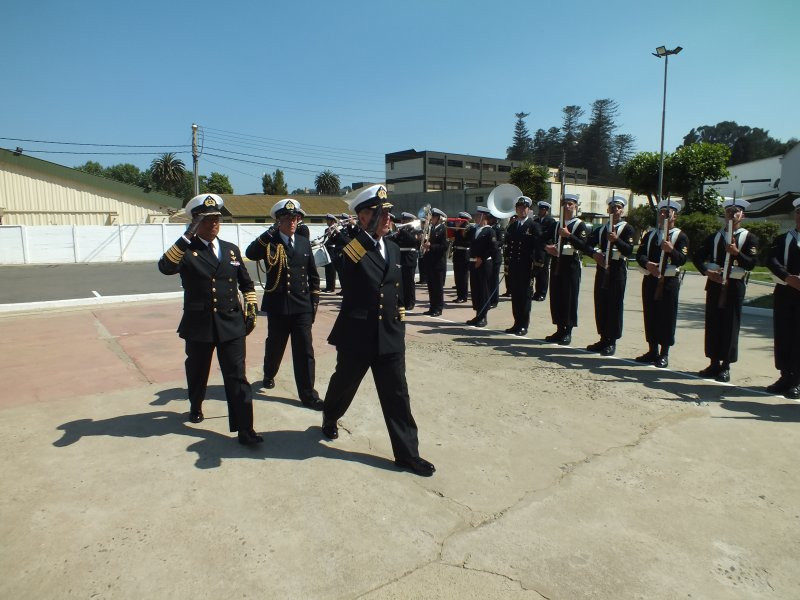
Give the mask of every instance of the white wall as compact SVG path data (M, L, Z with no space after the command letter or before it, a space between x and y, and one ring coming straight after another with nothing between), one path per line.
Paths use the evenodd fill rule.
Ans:
M102 226L83 225L67 226L36 226L16 225L0 226L0 265L29 264L53 264L72 263L157 261L185 230L185 224L142 224L136 225ZM266 227L262 224L221 224L219 238L236 244L243 251ZM311 239L321 236L325 229L325 225L309 225Z

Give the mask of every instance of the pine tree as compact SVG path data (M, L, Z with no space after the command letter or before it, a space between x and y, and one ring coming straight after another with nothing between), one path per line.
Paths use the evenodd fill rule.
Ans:
M524 120L530 113L519 112L515 114L517 120L515 126L513 144L507 150L507 160L528 160L532 158L533 150L533 143Z

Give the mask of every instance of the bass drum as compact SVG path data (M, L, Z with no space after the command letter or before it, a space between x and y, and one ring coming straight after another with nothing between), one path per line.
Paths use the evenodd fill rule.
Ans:
M312 251L316 267L322 267L326 266L331 263L331 260L328 252L325 246L320 244L312 247Z

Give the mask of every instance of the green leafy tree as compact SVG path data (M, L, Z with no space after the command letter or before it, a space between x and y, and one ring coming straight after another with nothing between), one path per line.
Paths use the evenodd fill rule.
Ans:
M632 157L621 169L624 178L627 186L636 194L647 195L651 211L655 214L657 203L658 179L660 154L656 152L641 152Z
M528 159L532 156L533 148L533 141L529 133L524 120L530 113L519 112L515 113L516 119L515 130L512 145L507 150L507 160L524 160Z
M283 170L277 169L274 173L273 178L274 194L281 195L288 195L288 187L285 181Z
M690 212L685 214L681 212L676 219L676 224L687 236L689 240L689 250L691 254L698 249L702 245L706 238L720 228L720 219L714 214L699 212Z
M272 175L268 173L264 173L262 180L262 190L265 195L271 195L274 188L274 184L273 180Z
M642 235L650 228L655 226L657 222L656 215L656 211L649 205L642 205L629 210L625 219L634 229L636 233L635 239L641 239Z
M745 222L744 226L757 237L759 241L758 248L758 255L760 264L765 265L770 248L775 238L779 234L780 228L777 222L769 221L754 221L752 222Z
M340 188L340 178L330 170L324 170L315 177L315 187L318 194L333 195L338 195Z
M173 194L183 199L184 206L190 199L196 195L194 189L194 180L193 173L188 171L184 171L181 181L174 188ZM209 192L206 186L206 177L202 175L199 175L198 180L200 194Z
M123 163L121 164L113 165L105 169L105 176L111 179L132 185L141 185L142 174L141 170L135 165L128 163Z
M510 182L520 188L524 194L532 199L534 203L543 200L550 201L550 186L548 182L549 174L548 168L544 166L527 163L523 166L512 169L509 175Z
M233 194L234 192L233 188L229 180L228 176L217 172L211 172L205 182L205 191L217 194Z
M770 136L767 130L740 125L733 121L724 121L713 125L704 125L693 129L684 137L683 146L699 143L725 144L731 150L731 154L728 165L734 165L779 155L784 153L799 142L795 137L784 143L777 139Z
M153 159L151 166L152 176L153 180L159 188L170 193L177 195L175 190L183 181L186 171L184 162L173 153L164 153L160 157Z
M88 161L82 165L74 167L76 169L93 175L100 176L106 176L105 172L105 168L99 163L94 161Z

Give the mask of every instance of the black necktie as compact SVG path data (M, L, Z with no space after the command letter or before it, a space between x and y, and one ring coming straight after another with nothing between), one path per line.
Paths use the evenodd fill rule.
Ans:
M213 242L209 242L208 247L211 252L214 259L218 261L218 258L216 252L215 247Z
M290 251L293 250L293 244L291 236L289 239L288 237L288 248Z

